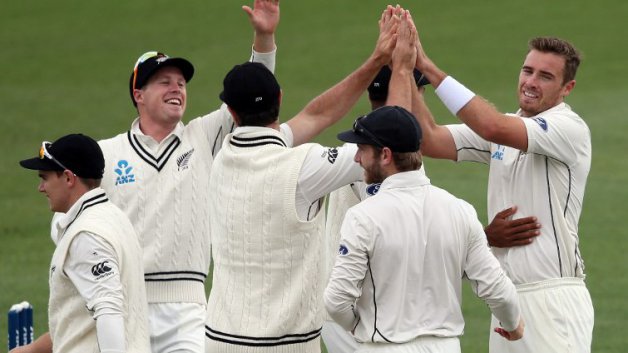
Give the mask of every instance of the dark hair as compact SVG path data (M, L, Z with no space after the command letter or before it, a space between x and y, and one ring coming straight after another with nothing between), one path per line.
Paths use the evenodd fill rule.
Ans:
M536 50L545 53L553 53L565 58L565 64L563 72L563 84L575 79L576 73L581 60L580 54L576 48L572 44L565 40L554 37L538 37L531 39L528 43L529 50Z
M416 170L420 169L422 165L422 159L420 154L417 150L417 152L393 152L392 157L396 167L399 172L404 172ZM371 146L374 150L374 156L378 157L381 155L383 148L376 146Z
M77 178L90 190L100 187L102 179L83 178L79 177Z
M269 125L273 123L278 120L280 105L278 100L270 109L255 113L247 113L235 111L239 119L239 126L259 126L264 127Z
M77 176L76 176L80 182L84 185L90 190L91 190L101 186L102 179L85 178ZM66 171L57 170L53 171L56 173L57 177L61 177L64 173Z

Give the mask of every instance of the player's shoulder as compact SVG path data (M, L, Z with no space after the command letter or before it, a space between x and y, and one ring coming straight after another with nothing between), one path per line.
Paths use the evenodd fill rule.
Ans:
M130 132L126 131L119 134L109 138L102 139L98 141L99 146L103 149L106 148L111 148L112 146L116 146L121 144L128 140L128 135L129 133Z

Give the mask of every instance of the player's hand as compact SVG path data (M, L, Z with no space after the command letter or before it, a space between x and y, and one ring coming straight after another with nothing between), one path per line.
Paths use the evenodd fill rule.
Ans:
M399 16L394 13L399 10L399 6L395 8L389 5L383 12L379 21L379 26L380 32L373 55L378 59L382 66L390 63L391 61L393 51L395 47L397 35L397 30L400 20Z
M534 238L540 235L541 224L537 223L537 218L532 216L512 220L508 219L516 213L517 207L513 206L498 213L489 225L484 229L490 246L499 248L528 245L533 242Z
M504 329L501 327L497 327L493 330L506 339L510 341L520 340L523 336L524 330L524 323L523 319L520 319L518 327L514 330L512 331L508 331Z
M280 17L279 0L255 0L253 8L245 5L241 7L247 14L256 34L260 35L267 34L274 34L278 25Z
M412 18L408 9L401 12L400 21L397 32L397 38L395 47L392 56L392 67L404 68L412 72L414 67L417 53L416 48L416 30L412 21Z

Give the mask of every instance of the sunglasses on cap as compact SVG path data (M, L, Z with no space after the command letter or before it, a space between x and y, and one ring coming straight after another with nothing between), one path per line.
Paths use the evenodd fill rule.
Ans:
M366 116L360 116L354 121L352 130L357 134L366 136L368 138L374 142L378 147L383 148L386 146L373 134L363 126L364 125L359 122Z
M39 158L43 160L43 159L47 158L51 160L57 164L59 166L65 170L67 170L72 171L64 165L53 156L50 153L47 148L52 145L52 143L48 141L43 141L41 147L39 151Z
M135 64L133 74L133 86L132 84L133 89L136 89L136 82L139 65L140 65L146 61L146 60L157 57L161 57L168 58L168 56L162 53L155 51L149 51L140 56Z

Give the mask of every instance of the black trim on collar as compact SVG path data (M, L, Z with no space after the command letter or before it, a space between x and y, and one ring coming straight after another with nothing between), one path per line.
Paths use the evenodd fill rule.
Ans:
M127 134L128 139L131 146L135 151L139 157L152 167L159 171L164 167L174 152L178 147L181 143L180 139L176 136L170 144L165 149L160 156L156 157L154 156L144 148L135 134L134 134L129 130Z
M74 218L65 228L65 230L69 229L70 227L83 212L84 211L89 208L98 204L103 203L108 201L108 199L105 193L104 192L99 194L84 201L81 205L79 209L79 210Z
M271 144L287 147L284 141L280 138L276 136L268 135L262 135L264 136L251 137L247 137L231 136L230 144L237 147L255 147L264 145Z

